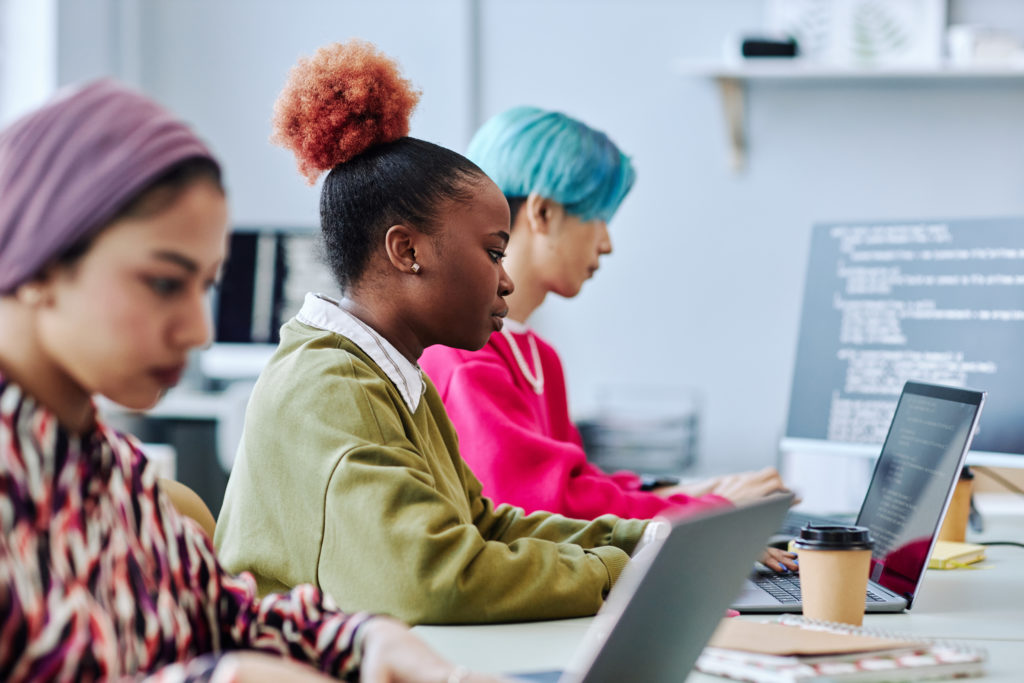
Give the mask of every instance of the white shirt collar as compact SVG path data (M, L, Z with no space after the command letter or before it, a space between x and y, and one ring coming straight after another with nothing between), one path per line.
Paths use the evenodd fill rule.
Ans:
M322 294L306 293L302 308L295 317L298 321L317 328L343 335L354 343L380 367L398 390L403 400L413 413L417 410L420 399L425 391L425 384L419 367L407 359L389 342L371 327L342 308L338 302Z
M503 322L503 327L510 332L517 334L525 334L529 332L531 328L525 323L514 320L506 317Z

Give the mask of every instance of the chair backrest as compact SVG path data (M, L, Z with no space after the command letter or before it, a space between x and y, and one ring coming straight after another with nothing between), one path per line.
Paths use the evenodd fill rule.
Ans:
M216 524L214 516L206 504L192 489L178 481L164 478L158 478L158 486L171 500L178 512L195 520L211 539L213 538Z

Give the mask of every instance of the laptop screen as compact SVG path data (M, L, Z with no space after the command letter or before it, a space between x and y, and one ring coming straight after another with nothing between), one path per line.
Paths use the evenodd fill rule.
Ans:
M856 524L869 527L874 543L871 579L896 593L905 596L910 604L923 575L944 510L963 464L983 397L980 392L907 382L901 395Z

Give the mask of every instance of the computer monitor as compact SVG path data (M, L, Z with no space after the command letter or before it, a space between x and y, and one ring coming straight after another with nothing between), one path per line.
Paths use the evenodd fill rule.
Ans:
M816 225L813 229L787 426L781 445L782 454L799 452L877 456L904 381L910 380L986 390L990 396L967 463L1024 468L1024 299L1024 217L950 220L834 223Z
M216 342L277 344L280 325L297 312L307 291L331 292L337 288L320 257L320 235L315 228L300 228L241 226L233 229L230 238L229 258L225 266L215 303Z
M216 379L239 379L256 376L278 342L280 326L298 312L306 292L313 291L336 296L338 287L321 257L319 229L312 227L257 226L236 226L231 232L229 256L213 304L214 313L215 345L202 353L199 364L205 377Z

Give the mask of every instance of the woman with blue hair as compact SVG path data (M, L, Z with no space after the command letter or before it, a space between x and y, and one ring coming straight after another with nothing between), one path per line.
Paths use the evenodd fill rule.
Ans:
M606 473L587 461L579 433L569 418L564 372L556 350L525 324L549 293L572 298L598 269L601 257L613 251L607 225L634 184L635 172L631 161L605 134L561 113L523 106L507 110L486 122L471 141L467 156L480 166L504 192L511 208L511 237L506 253L506 269L517 286L507 298L509 312L502 330L493 334L484 348L475 352L433 345L420 357L420 365L435 381L458 433L463 456L484 486L484 493L498 503L508 503L530 511L545 510L572 517L592 519L605 513L634 518L684 514L759 497L785 488L774 468L717 478L691 485L650 489L632 472ZM778 557L768 564L779 570Z

